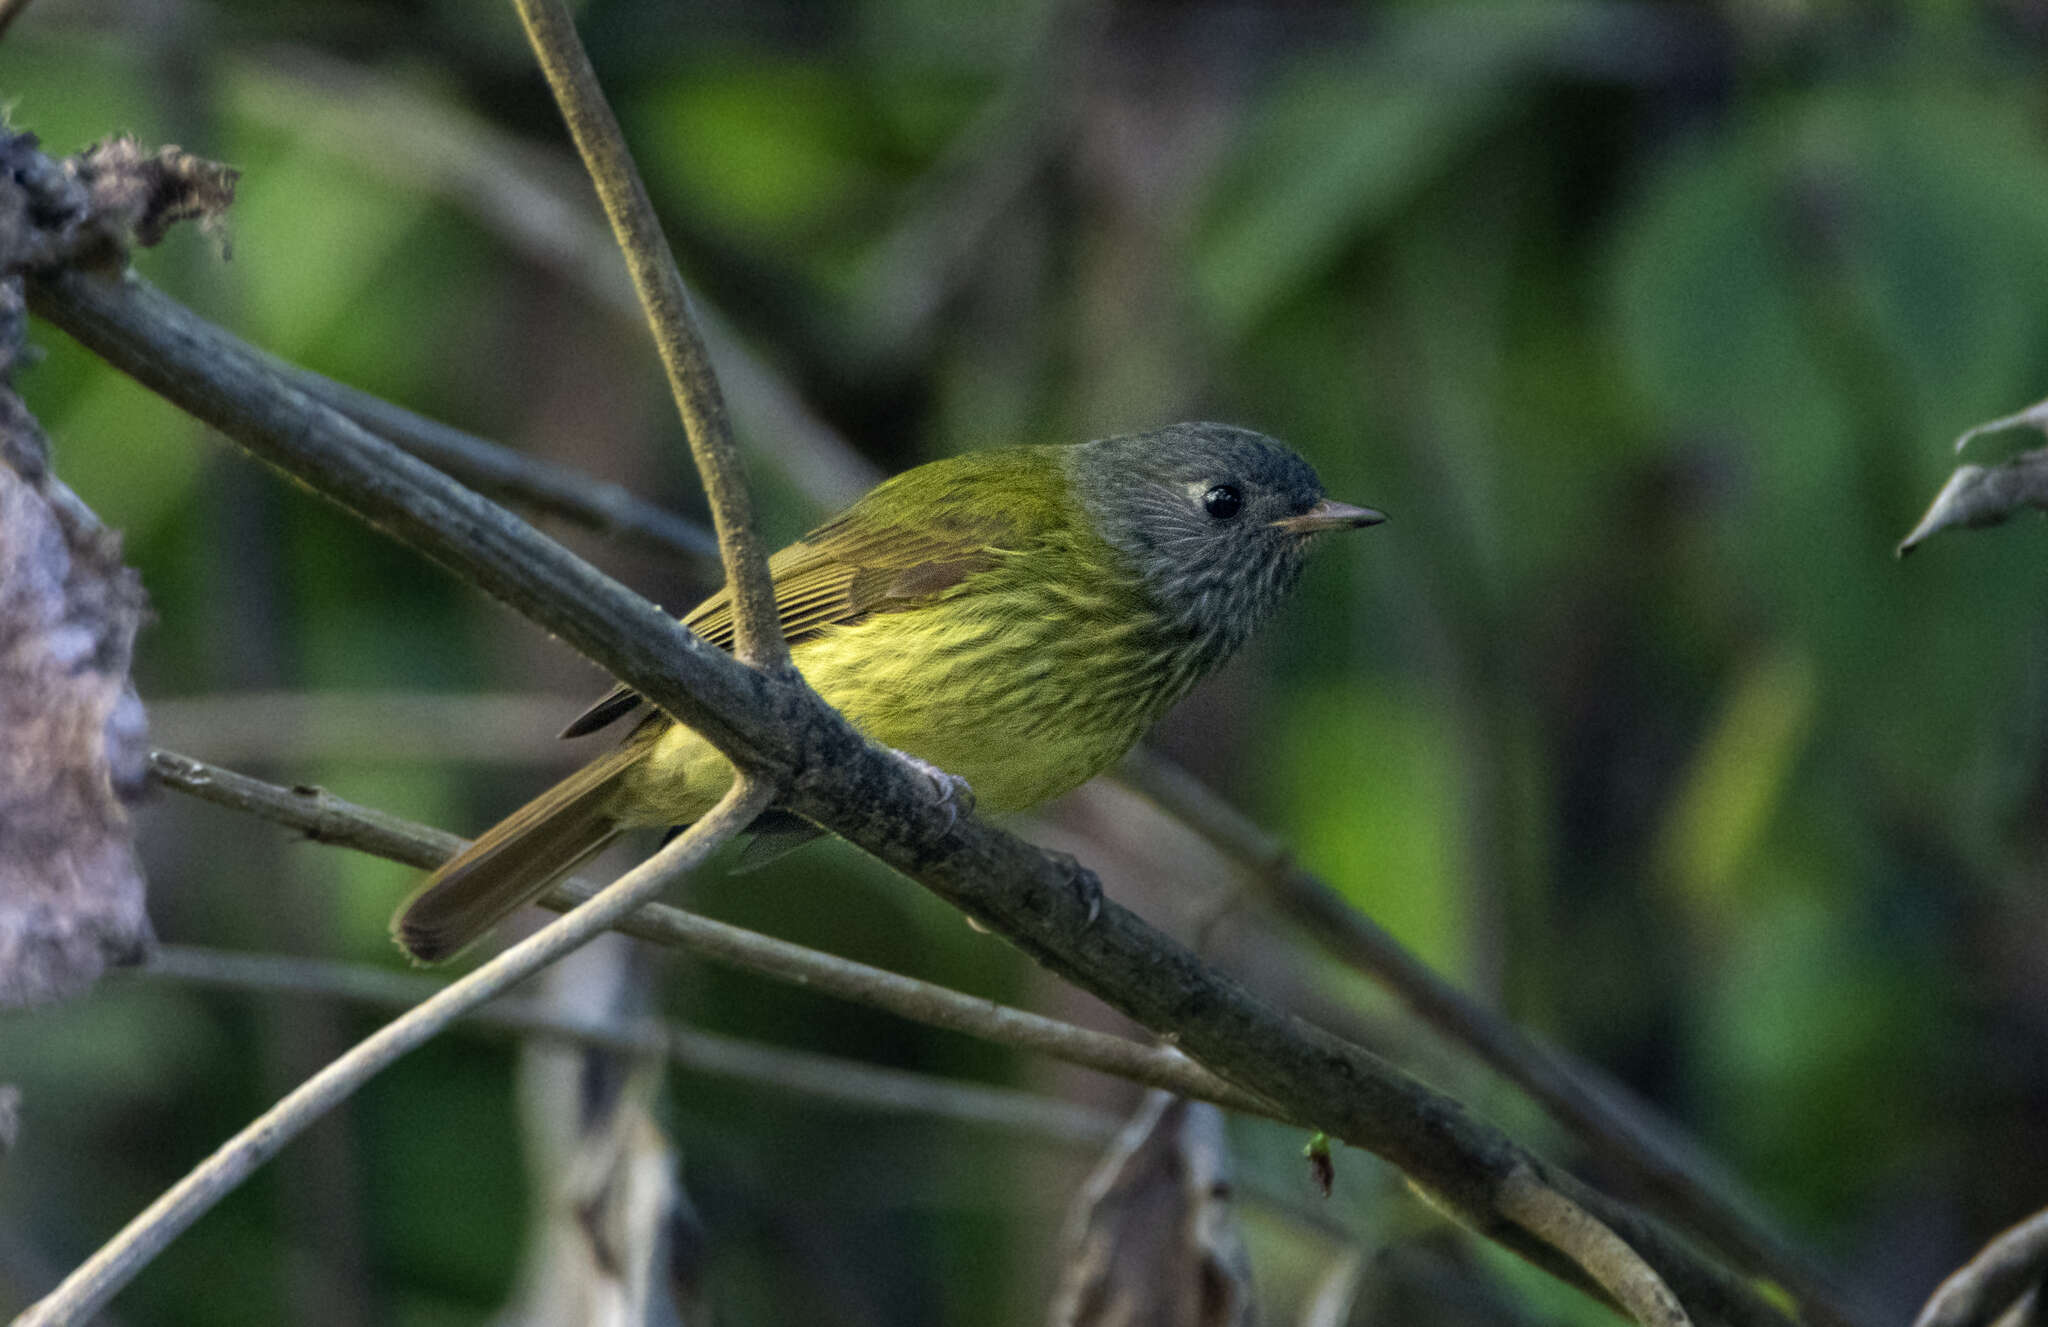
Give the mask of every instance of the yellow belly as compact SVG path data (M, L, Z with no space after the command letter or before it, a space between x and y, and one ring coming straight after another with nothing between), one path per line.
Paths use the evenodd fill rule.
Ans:
M793 660L813 687L866 735L965 778L974 790L978 809L995 812L1016 811L1069 791L1121 757L1184 686L1167 656L1140 639L1138 627L1105 617L1078 628L1069 613L1060 619L1064 629L1042 618L1024 622L990 604L986 611L951 613L943 631L928 630L905 614L880 614L802 641L792 649ZM731 784L731 765L694 731L671 724L624 782L613 812L624 824L685 824L702 815Z

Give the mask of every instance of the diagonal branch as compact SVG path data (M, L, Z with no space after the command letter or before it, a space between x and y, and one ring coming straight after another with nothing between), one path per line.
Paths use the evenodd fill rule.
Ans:
M1333 957L1372 978L1413 1013L1517 1085L1596 1154L1620 1166L1655 1207L1699 1233L1748 1271L1784 1285L1824 1327L1850 1327L1878 1319L1735 1196L1741 1187L1696 1145L1593 1068L1538 1042L1513 1023L1476 1003L1347 902L1325 882L1297 865L1283 844L1183 770L1142 747L1123 762L1116 775L1244 869L1261 899Z
M717 806L676 840L580 908L443 989L334 1060L243 1129L163 1194L44 1298L17 1318L13 1327L63 1327L88 1320L157 1253L298 1134L392 1062L432 1038L452 1022L590 940L644 904L749 824L772 799L773 786L743 778L736 782Z
M736 655L751 666L780 668L789 665L764 554L755 535L751 501L718 382L691 310L691 302L615 118L604 97L565 6L558 0L514 0L514 4L605 210L643 306L705 485L725 561L734 606Z

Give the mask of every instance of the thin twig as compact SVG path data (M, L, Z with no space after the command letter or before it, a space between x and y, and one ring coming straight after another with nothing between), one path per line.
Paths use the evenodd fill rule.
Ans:
M1979 1254L1940 1285L1915 1319L1915 1327L1985 1327L2048 1279L2048 1209L2015 1224L1992 1240Z
M618 924L625 933L831 996L879 1008L913 1021L958 1032L1251 1114L1272 1115L1276 1108L1206 1070L1179 1052L1076 1026L766 936L655 902ZM460 837L353 804L317 788L284 788L185 756L159 750L152 753L151 775L160 785L299 830L315 841L348 847L424 869L433 869L464 845ZM560 911L571 908L590 894L591 886L572 880L542 897L541 905Z
M1749 1272L1781 1284L1825 1327L1855 1327L1878 1319L1768 1225L1751 1203L1737 1200L1741 1185L1695 1145L1595 1068L1546 1047L1465 995L1314 875L1297 865L1284 845L1179 767L1140 747L1119 766L1117 777L1244 868L1261 897L1333 957L1373 979L1418 1018L1470 1052L1525 1092L1596 1154L1623 1169L1654 1207L1695 1230Z
M477 1027L574 1042L629 1056L660 1057L685 1070L858 1109L926 1115L1073 1144L1097 1144L1112 1137L1122 1122L1106 1112L1039 1094L962 1082L709 1033L657 1019L618 1020L577 1015L529 998L512 997L470 1012L467 1022ZM164 945L141 972L148 976L225 989L309 996L404 1008L425 1001L446 984L431 977L342 962Z
M690 300L618 125L604 97L567 9L559 0L514 0L514 5L602 203L642 303L706 489L725 564L734 607L736 656L758 668L785 668L788 662L765 556L757 538L742 463L731 433L720 388L690 307Z
M395 1060L435 1036L450 1023L592 939L635 910L749 824L772 800L773 787L742 777L708 814L650 859L615 882L584 906L492 959L368 1037L291 1092L181 1179L68 1276L53 1292L17 1318L14 1327L64 1327L87 1320L164 1247L293 1138Z
M1541 1179L1532 1168L1523 1167L1508 1175L1496 1198L1503 1214L1584 1269L1642 1327L1692 1327L1691 1318L1657 1272L1613 1229Z

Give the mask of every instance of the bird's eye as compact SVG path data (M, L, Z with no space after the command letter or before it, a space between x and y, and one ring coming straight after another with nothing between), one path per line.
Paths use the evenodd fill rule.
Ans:
M1226 520L1235 516L1242 507L1242 498L1236 486L1222 484L1210 488L1202 497L1202 504L1207 514L1215 519Z

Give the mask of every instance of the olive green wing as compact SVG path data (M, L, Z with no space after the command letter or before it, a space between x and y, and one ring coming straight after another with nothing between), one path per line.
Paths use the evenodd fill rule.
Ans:
M772 556L769 564L780 625L792 646L829 628L858 622L874 614L909 608L955 588L977 572L996 566L1005 549L1015 547L1015 523L953 509L924 512L928 519L917 526L876 523L862 504ZM711 644L732 650L736 625L729 594L723 588L683 618L684 624ZM561 735L566 738L595 732L640 707L642 699L622 683L571 723Z

